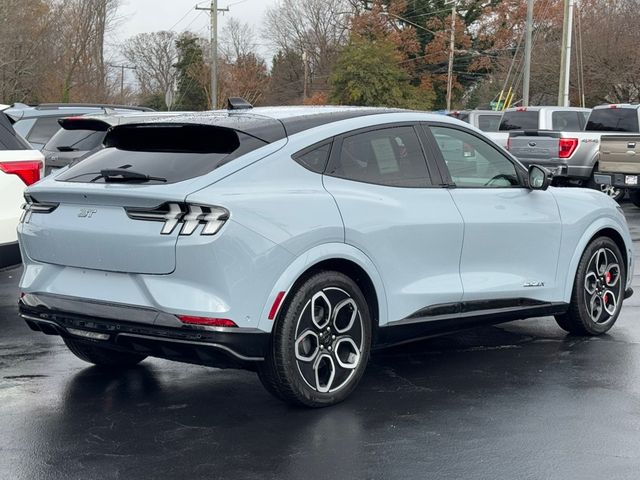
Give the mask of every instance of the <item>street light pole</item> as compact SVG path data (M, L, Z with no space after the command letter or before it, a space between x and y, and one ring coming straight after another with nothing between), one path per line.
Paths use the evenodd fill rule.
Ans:
M533 12L534 0L528 0L526 27L525 56L524 72L523 91L523 106L529 106L530 96L531 61L532 51L532 41L533 19Z
M453 68L455 48L455 40L456 16L456 0L453 0L452 11L451 31L450 46L448 69L447 97L447 102L446 106L447 112L451 110L452 97L453 81Z

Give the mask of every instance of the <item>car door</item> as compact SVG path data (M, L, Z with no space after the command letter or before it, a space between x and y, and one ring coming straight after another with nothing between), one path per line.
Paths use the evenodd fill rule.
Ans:
M388 318L391 322L405 319L427 306L459 302L462 296L462 286L459 274L459 265L463 235L462 218L446 188L442 186L438 171L428 171L424 145L419 137L418 127L410 124L395 124L351 132L335 139L328 167L324 177L324 186L334 197L345 224L345 241L364 252L375 264L383 281L388 304Z
M427 127L439 155L437 159L450 184L449 192L463 218L465 227L460 269L464 292L463 302L471 302L481 300L507 299L519 306L518 298L548 301L560 301L556 275L561 239L561 220L555 199L550 191L532 191L525 186L525 169L511 158L475 132L455 125L432 124Z

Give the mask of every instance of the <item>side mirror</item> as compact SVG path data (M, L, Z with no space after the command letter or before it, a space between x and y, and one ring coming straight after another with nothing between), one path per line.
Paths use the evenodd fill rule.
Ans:
M528 170L528 182L530 190L547 190L551 183L552 179L552 175L550 171L545 168L538 165L531 165Z

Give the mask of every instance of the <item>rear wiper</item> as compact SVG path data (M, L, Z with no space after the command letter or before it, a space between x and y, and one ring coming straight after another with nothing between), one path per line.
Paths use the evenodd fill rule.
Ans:
M132 181L145 182L150 181L167 182L167 178L155 177L125 169L103 169L97 177L93 178L90 182L94 182L100 178L104 178L106 182L123 182Z

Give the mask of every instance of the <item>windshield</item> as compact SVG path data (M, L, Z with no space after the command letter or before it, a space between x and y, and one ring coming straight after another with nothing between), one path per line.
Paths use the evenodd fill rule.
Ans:
M638 121L638 110L630 108L606 108L593 110L590 116L585 131L599 131L622 132L636 133L640 132Z
M524 111L514 111L506 112L503 114L499 129L500 131L519 130L537 130L539 122L539 111Z
M70 130L60 129L50 140L45 146L45 150L50 151L89 151L99 147L102 143L106 134L106 131L82 130Z

